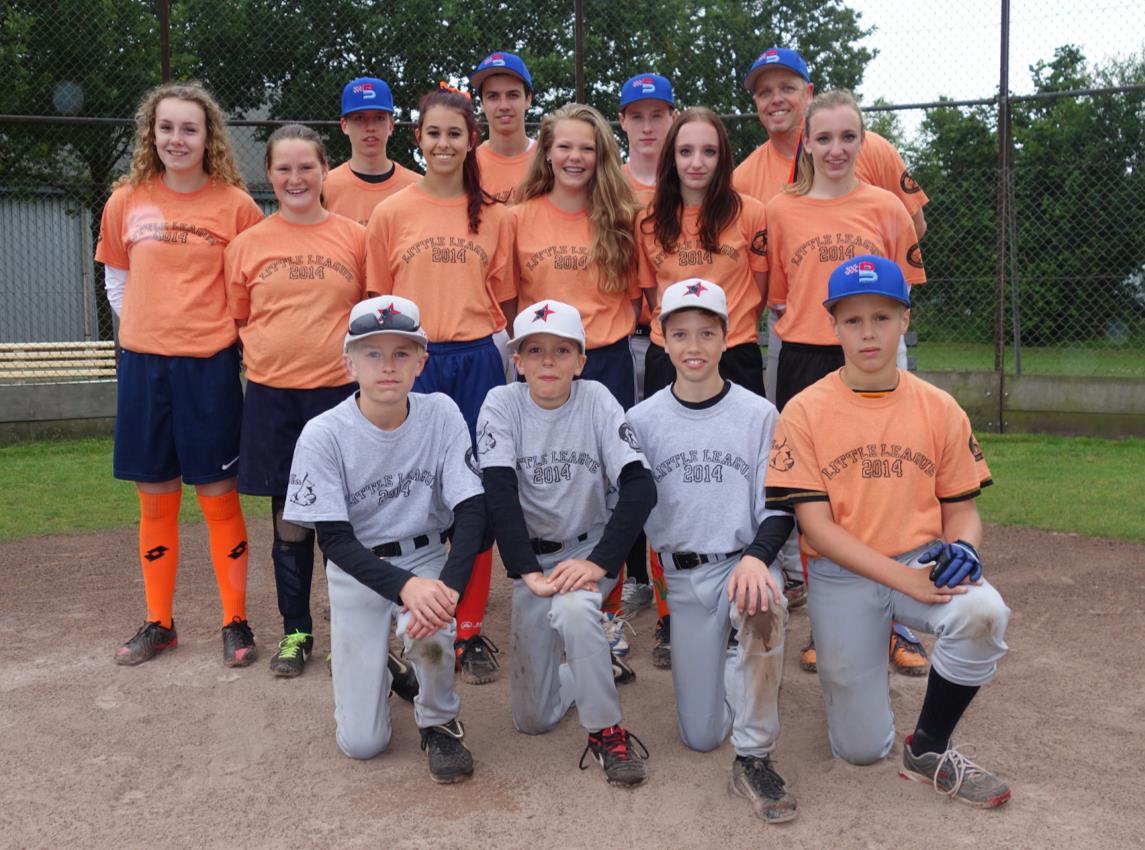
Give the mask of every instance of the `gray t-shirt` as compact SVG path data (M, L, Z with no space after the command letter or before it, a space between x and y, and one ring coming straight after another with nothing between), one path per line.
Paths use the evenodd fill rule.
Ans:
M658 500L644 527L652 548L660 552L725 553L743 549L753 541L758 528L766 517L782 513L765 508L765 478L772 434L779 415L772 403L733 383L727 395L713 406L694 410L678 402L668 386L628 411L628 419L648 460L657 488Z
M359 411L356 394L306 423L295 448L284 514L286 520L308 527L323 521L349 521L358 540L367 547L442 532L453 524L453 509L466 499L483 493L479 468L474 457L467 426L457 405L446 394L409 394L409 415L399 428L385 432L374 425Z
M553 411L541 408L531 399L526 382L491 388L478 417L477 450L481 468L503 467L516 470L522 509L530 537L563 542L606 523L616 498L608 500L608 492L614 488L624 466L636 460L647 467L621 407L606 387L594 380L574 380L569 401Z

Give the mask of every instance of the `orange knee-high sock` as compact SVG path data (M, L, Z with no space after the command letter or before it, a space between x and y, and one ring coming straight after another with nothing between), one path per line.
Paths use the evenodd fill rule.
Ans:
M622 564L618 576L616 583L603 603L601 609L603 613L618 615L621 613L622 603L622 591L626 576L626 566Z
M658 619L662 619L670 614L668 602L668 591L663 568L658 554L650 549L650 575L656 600Z
M465 640L481 633L490 590L492 563L492 546L476 555L471 574L456 610L457 628L457 641Z
M163 493L138 493L140 504L139 551L147 605L147 621L159 621L163 627L170 628L172 624L174 594L179 552L179 517L182 489Z
M245 606L248 560L247 531L237 490L233 490L225 494L214 496L199 495L198 499L208 528L211 556L223 609L223 626L231 623L236 617L241 620L246 619Z

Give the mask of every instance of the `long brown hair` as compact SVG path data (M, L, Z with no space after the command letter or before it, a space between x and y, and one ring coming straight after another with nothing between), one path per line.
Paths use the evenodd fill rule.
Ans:
M170 98L196 103L204 110L206 139L203 160L203 171L214 181L246 190L246 185L242 178L220 107L208 91L197 81L160 85L147 92L141 101L135 116L136 124L132 158L128 173L118 180L115 187L126 184L139 186L165 171L155 146L155 122L157 106L162 100Z
M698 220L700 243L706 251L717 251L719 234L738 218L742 209L742 200L732 184L734 161L726 128L721 119L711 110L704 106L686 108L668 130L658 163L655 193L651 205L651 212L641 225L646 231L654 233L656 241L668 252L675 252L680 237L684 203L675 156L677 139L682 127L690 123L705 122L715 129L718 141L718 156L715 171L702 199Z
M857 100L851 91L844 89L834 89L822 93L814 97L806 110L803 131L803 138L800 150L796 179L784 189L792 194L805 195L812 189L815 174L813 157L807 146L806 140L810 138L810 128L812 116L820 110L841 107L851 107L859 118L861 140L865 135L865 123Z
M543 118L533 157L526 177L520 188L519 203L552 192L555 182L555 176L549 158L554 140L556 124L564 120L578 120L589 124L593 129L596 164L589 188L588 218L593 227L593 240L588 259L600 270L599 287L603 292L618 292L625 289L636 265L637 249L634 232L634 219L640 207L622 171L619 148L610 126L597 110L584 104L570 103Z
M438 106L451 108L464 118L469 140L469 148L462 167L462 182L467 199L468 229L470 233L478 234L482 207L487 204L496 203L495 199L482 190L476 150L480 140L478 125L470 96L455 89L443 85L424 94L419 101L417 131L419 139L428 110Z

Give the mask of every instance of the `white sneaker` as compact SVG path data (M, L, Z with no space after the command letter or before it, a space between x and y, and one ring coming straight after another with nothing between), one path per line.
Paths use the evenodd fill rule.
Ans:
M621 596L624 616L632 617L652 604L654 596L652 586L648 584L643 584L629 577L623 584Z
M629 653L629 645L624 632L626 627L634 636L635 631L624 617L609 613L602 612L601 617L603 630L611 651L615 656L624 657Z

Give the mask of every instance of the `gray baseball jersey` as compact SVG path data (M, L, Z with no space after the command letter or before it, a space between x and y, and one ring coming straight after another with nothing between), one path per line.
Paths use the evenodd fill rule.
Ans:
M457 405L444 394L410 394L408 419L394 431L384 431L371 424L358 409L356 394L307 423L299 438L294 455L284 514L285 519L311 528L319 521L349 521L359 542L368 547L425 534L441 533L453 524L453 508L466 499L484 493L465 421Z
M478 418L477 449L480 468L506 467L517 471L522 509L530 537L556 541L568 540L605 524L609 515L607 495L624 466L634 461L647 465L619 404L604 385L591 380L573 381L570 399L557 410L545 410L532 401L525 382L490 389Z
M657 487L658 500L644 527L654 550L665 552L727 553L748 547L766 516L783 514L765 507L764 480L773 432L778 415L772 403L732 383L727 396L711 407L696 410L679 403L668 386L628 411L628 419L644 452Z

